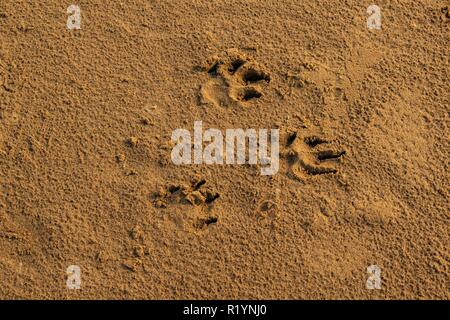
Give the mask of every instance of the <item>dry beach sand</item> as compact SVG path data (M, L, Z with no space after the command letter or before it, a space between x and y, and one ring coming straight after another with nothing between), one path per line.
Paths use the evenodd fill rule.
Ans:
M382 15L382 30L368 30L366 24L369 1L357 0L203 0L76 0L81 10L81 30L67 30L68 4L64 1L1 0L0 9L0 299L449 299L448 117L449 93L449 0L376 0ZM274 176L262 176L259 165L174 165L170 160L172 131L180 127L193 131L194 121L202 120L205 128L280 128L280 171ZM367 266L378 265L381 271L381 290L367 290ZM81 267L81 290L69 290L66 286L68 265Z

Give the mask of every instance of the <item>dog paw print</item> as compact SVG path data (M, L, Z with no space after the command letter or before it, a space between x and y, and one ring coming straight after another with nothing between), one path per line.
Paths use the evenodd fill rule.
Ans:
M155 207L163 210L168 209L166 213L171 214L172 221L184 230L196 232L201 231L205 231L209 226L218 222L218 217L212 211L214 202L220 197L219 193L215 192L211 189L205 186L207 180L199 178L194 180L189 184L172 184L165 187L160 187L158 191L153 194L153 203Z
M263 96L263 92L271 79L269 73L260 65L239 51L233 49L227 51L221 55L213 58L206 62L202 69L207 72L210 77L209 81L201 87L200 93L201 95L201 102L206 104L211 103L217 106L229 106L238 103L246 103Z
M288 132L285 139L285 149L282 153L282 156L287 160L289 173L300 180L312 176L328 174L334 174L338 172L337 165L342 159L346 152L340 148L334 145L334 142L325 139L317 135L303 135L298 131Z

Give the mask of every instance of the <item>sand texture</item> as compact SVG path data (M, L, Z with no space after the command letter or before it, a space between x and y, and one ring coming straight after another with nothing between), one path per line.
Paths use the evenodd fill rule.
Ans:
M367 8L373 1L347 0L133 0L121 1L77 0L81 13L81 30L69 30L66 25L68 4L64 1L0 0L0 299L449 299L448 115L449 111L449 0L376 0L382 11L382 30L367 30ZM261 176L259 165L173 165L171 132L179 127L192 131L194 122L201 120L204 128L278 128L280 132L280 167L277 175ZM367 267L372 264L381 268L381 290L366 289ZM66 268L72 264L81 267L81 290L68 290Z

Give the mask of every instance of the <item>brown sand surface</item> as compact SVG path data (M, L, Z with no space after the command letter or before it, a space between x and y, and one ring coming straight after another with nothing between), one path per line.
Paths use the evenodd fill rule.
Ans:
M367 8L373 1L345 0L136 0L120 1L80 0L82 30L67 30L67 1L0 0L0 298L89 299L239 299L449 299L448 111L449 99L449 0L376 0L382 11L382 30L367 30ZM172 131L180 127L192 131L195 120L202 120L204 128L280 128L280 170L275 176L261 176L258 165L174 165L170 159ZM381 268L382 290L367 290L367 267L374 264ZM81 266L82 290L66 288L67 266ZM317 147L334 152L328 162L317 158Z

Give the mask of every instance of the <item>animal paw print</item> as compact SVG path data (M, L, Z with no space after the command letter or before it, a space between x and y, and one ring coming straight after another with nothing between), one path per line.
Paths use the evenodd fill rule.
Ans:
M285 139L285 149L282 153L282 157L286 158L288 165L290 174L301 180L309 176L313 176L327 174L334 174L338 172L336 165L341 161L346 152L338 147L332 145L332 142L325 139L317 135L303 135L298 131L288 132Z
M242 53L234 49L230 49L219 56L213 58L206 62L203 68L211 78L201 89L201 103L211 103L217 106L229 106L238 103L245 103L263 96L263 91L271 79L269 73L261 66Z
M206 230L207 227L218 222L218 217L212 213L213 204L221 195L204 186L206 183L206 179L196 178L189 185L181 184L173 184L166 187L161 187L153 196L153 203L156 208L162 209L170 207L170 212L172 220L184 230L196 232Z

